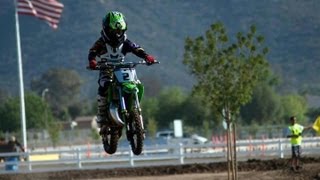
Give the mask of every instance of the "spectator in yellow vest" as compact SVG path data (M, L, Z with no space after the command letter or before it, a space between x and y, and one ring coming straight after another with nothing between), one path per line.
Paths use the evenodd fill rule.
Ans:
M310 129L313 127L305 127L297 123L297 120L295 116L291 116L293 117L290 117L290 125L288 128L287 138L291 138L292 154L291 165L291 169L294 171L301 169L300 163L299 160L301 156L301 148L302 138L302 134L304 130Z

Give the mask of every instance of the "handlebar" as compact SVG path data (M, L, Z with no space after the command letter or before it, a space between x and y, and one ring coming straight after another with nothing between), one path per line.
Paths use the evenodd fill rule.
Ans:
M146 61L130 62L111 62L101 61L96 62L98 63L95 69L93 69L88 66L86 68L90 70L104 70L108 69L123 68L133 68L138 65L142 64L143 65L153 65L151 64L147 64L147 62ZM153 64L160 64L160 62L156 60L155 61Z

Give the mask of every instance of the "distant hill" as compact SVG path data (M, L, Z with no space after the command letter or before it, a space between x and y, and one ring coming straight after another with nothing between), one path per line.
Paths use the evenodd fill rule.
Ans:
M97 73L86 71L88 49L99 36L101 25L101 19L108 10L118 10L124 13L127 19L129 29L127 33L130 39L141 45L149 53L155 55L161 64L156 66L139 68L140 77L155 77L165 86L177 85L189 90L194 82L193 78L187 73L186 68L182 63L182 57L184 49L184 39L189 36L195 37L203 34L213 22L221 21L225 24L231 35L239 31L247 31L249 26L253 24L257 26L258 32L265 36L267 44L271 51L268 57L273 68L283 79L282 89L286 91L295 91L304 86L318 86L320 80L317 74L320 67L320 10L320 1L316 0L302 1L280 0L201 0L197 1L187 0L154 0L150 1L144 0L124 0L120 1L110 0L93 0L87 1L61 0L65 7L58 30L54 30L42 21L30 16L19 16L20 22L20 30L22 46L24 79L26 89L28 89L30 80L38 77L49 68L56 67L64 67L76 70L86 81L84 92L85 96L93 96L96 91ZM1 0L0 5L0 32L1 36L0 47L0 87L9 90L14 93L18 93L18 80L15 33L14 6L12 0ZM129 54L128 58L135 58Z

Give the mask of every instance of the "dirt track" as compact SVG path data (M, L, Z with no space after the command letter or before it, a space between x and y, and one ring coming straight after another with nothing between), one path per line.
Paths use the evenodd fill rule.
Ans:
M54 180L58 179L62 180L67 179L108 179L145 180L149 179L156 180L163 180L167 179L180 180L191 180L227 179L227 163L209 163L207 164L196 164L173 166L142 167L130 168L121 168L105 170L100 169L98 170L79 170L43 173L0 175L0 179L11 180L29 179L36 180L34 179L45 180ZM320 158L303 158L303 169L298 172L298 173L290 171L287 159L279 159L263 161L257 160L250 160L246 162L239 162L238 167L239 175L239 179L245 179L249 180L256 179L260 179L265 180L270 179L297 179L316 180L320 180Z

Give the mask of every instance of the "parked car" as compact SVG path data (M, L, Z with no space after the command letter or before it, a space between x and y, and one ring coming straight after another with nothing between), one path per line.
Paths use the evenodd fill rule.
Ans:
M174 132L169 130L164 130L166 131L158 131L156 134L156 138L160 138L169 139L174 138Z

